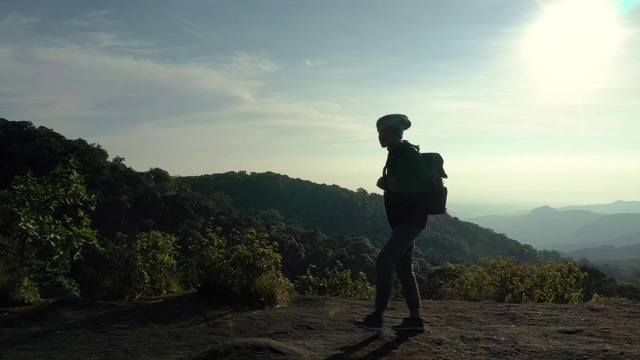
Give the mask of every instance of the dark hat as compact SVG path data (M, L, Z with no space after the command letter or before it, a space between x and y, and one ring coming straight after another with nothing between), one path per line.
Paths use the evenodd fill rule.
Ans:
M411 123L407 116L402 114L390 114L379 118L376 124L377 127L388 127L402 138L403 131L411 127Z
M410 129L411 123L407 116L402 114L390 114L382 117L377 120L376 126L389 126L396 127L403 130Z

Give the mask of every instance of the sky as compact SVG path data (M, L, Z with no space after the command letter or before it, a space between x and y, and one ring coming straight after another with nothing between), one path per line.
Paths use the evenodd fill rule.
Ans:
M406 114L413 123L403 136L426 152L438 152L444 156L450 205L560 206L607 203L619 200L640 200L640 33L640 0L524 0L378 1L345 0L97 1L2 0L0 8L0 117L50 128L68 138L99 144L113 157L124 157L126 164L141 172L158 167L178 177L235 171L260 172L270 171L315 182L381 193L375 186L385 161L387 151L378 144L375 121L390 112Z

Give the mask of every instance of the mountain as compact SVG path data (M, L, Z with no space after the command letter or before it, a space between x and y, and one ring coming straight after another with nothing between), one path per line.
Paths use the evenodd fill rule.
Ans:
M616 260L623 260L640 259L640 243L635 243L637 244L620 247L619 248L611 245L604 245L599 247L585 248L569 252L563 254L566 256L578 260L584 258L592 262ZM638 234L637 240L640 242L640 234Z
M633 213L615 214L602 214L580 209L557 210L547 206L533 209L529 214L513 216L485 216L468 219L469 221L494 230L499 233L503 233L512 238L523 243L529 244L536 248L543 248L548 250L571 251L586 247L594 247L602 245L608 245L619 246L640 243L640 239L634 234L640 234L640 214Z
M375 246L381 247L389 236L390 231L386 218L382 196L361 190L355 192L335 185L318 184L308 181L270 172L262 173L249 173L243 171L176 178L177 183L204 197L213 197L217 194L223 194L231 199L234 207L240 210L256 209L261 210L273 209L280 213L287 221L297 223L306 228L317 228L326 235L338 234L356 237L363 236L371 240ZM472 262L481 257L492 257L498 255L505 257L515 256L524 261L531 260L535 251L503 235L469 222L445 214L429 217L427 229L420 235L416 246L430 256L435 256L450 262Z
M576 230L573 235L575 239L580 239L582 243L605 243L613 245L628 245L640 243L640 238L636 237L640 232L640 214L634 214L628 213L626 214L615 214L604 216ZM631 244L626 242L631 240Z
M501 215L505 216L510 215L520 215L527 214L533 206L522 205L504 204L469 203L465 202L449 201L447 204L447 212L461 219L466 219L489 215Z
M519 204L519 205L504 203L478 203L450 201L447 208L448 212L453 216L463 219L468 220L480 217L500 215L505 216L524 215L528 214L535 205ZM640 213L640 201L627 201L619 200L612 203L606 204L583 205L556 207L552 209L561 211L570 210L583 210L601 214L636 213Z
M556 208L556 210L585 210L597 213L604 214L632 213L640 213L640 201L627 201L619 200L612 203L606 204L583 205L577 206L569 206Z

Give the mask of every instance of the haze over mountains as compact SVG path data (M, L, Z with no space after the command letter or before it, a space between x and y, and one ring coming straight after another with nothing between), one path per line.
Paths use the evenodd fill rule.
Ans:
M575 206L555 207L556 210L585 210L597 213L604 214L636 213L640 213L640 201L627 201L619 200L612 203L608 204L583 205Z
M505 234L511 238L523 243L529 244L538 249L556 250L563 252L571 252L581 249L605 246L607 250L601 253L603 259L609 258L614 259L630 259L640 257L640 251L635 251L639 247L628 247L629 245L640 244L640 201L617 201L610 204L602 204L564 207L555 209L548 206L539 207L523 215L500 215L482 216L465 219L469 221ZM615 250L615 247L625 247L624 250Z

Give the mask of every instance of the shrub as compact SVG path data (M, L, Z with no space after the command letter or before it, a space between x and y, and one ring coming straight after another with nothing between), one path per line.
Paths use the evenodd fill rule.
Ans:
M625 297L611 297L602 295L594 294L591 299L590 301L595 302L617 303L622 304L626 304L631 302L631 300Z
M476 301L488 300L513 303L537 302L575 303L580 299L581 289L579 282L585 275L578 266L572 263L560 263L550 262L544 265L529 265L516 263L514 259L504 260L500 258L490 260L482 258L477 265L464 271L461 275L450 283L444 286L445 298L457 300Z
M564 303L576 303L580 299L581 293L580 281L587 275L575 264L570 262L561 263L551 262L540 268L541 272L541 280L542 293L539 301L545 302Z
M4 264L0 263L0 304L3 304L11 306L31 304L39 299L39 290L37 285L33 280L28 277L19 275L14 273L12 274L6 272Z
M619 296L624 297L628 299L640 301L640 285L637 281L633 283L619 283L616 288L616 292Z
M296 287L299 293L306 295L320 295L352 297L372 298L375 294L375 287L368 282L365 274L361 272L353 276L349 269L345 269L340 261L336 261L335 267L326 269L319 271L315 265L310 265L307 269L306 274L299 276L296 282Z
M582 290L582 301L590 301L594 296L598 295L608 297L615 296L616 292L617 282L615 279L608 276L601 271L591 266L582 263L579 268L586 274L580 282Z
M234 231L229 236L223 236L220 229L208 233L207 237L200 239L190 246L193 256L195 270L197 274L197 288L200 293L217 301L240 303L252 307L275 305L286 301L293 292L293 287L289 280L285 278L281 271L281 257L277 250L277 244L269 241L267 234L259 234L253 229L249 229L244 232Z
M446 286L462 275L467 269L461 265L455 265L447 264L445 265L436 267L429 271L424 275L417 275L417 279L421 297L433 300L443 300L446 295Z
M113 271L112 280L107 282L111 287L110 292L112 296L128 300L137 298L141 296L155 296L177 291L179 287L176 268L177 244L177 238L171 235L156 231L141 233L132 238L119 234L120 244L112 244L108 252L112 261Z

